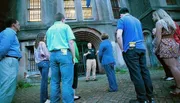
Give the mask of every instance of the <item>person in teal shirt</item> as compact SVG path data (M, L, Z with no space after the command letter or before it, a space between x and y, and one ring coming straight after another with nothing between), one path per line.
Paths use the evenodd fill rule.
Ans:
M77 89L78 83L78 66L79 60L78 62L79 58L79 52L76 42L74 42L75 54L75 58L74 62L75 60L74 71L74 78L72 88L73 86L74 92L74 100L77 100L81 98L80 96L76 96L75 93L75 89Z
M68 25L64 23L65 19L64 15L60 13L57 13L55 16L55 23L50 27L46 33L47 43L47 47L50 52L50 58L51 76L51 87L50 98L51 103L59 103L60 101L60 79L62 79L62 102L65 103L74 103L74 94L72 86L73 82L74 66L75 55L74 42L75 37L69 25Z

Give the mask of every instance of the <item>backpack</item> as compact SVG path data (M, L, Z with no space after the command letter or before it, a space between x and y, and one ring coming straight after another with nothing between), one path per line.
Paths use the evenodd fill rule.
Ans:
M180 29L179 25L175 22L176 28L175 32L173 36L176 42L180 44Z

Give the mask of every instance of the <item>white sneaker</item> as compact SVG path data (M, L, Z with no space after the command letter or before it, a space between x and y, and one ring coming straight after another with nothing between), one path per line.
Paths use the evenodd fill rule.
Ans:
M50 103L50 100L47 99L45 103Z
M173 77L169 77L164 80L169 81L174 80L174 78Z

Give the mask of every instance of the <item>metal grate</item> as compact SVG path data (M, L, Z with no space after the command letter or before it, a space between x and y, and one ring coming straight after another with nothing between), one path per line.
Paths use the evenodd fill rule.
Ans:
M64 0L64 5L65 15L66 19L71 19L75 20L76 18L76 14L75 9L74 0Z
M118 2L118 0L111 0L112 9L114 16L115 19L119 19L120 17L119 11L120 9Z
M29 15L29 21L41 21L41 0L29 0L29 5L28 9Z
M28 49L28 72L33 72L38 71L38 69L35 62L34 54L34 50L33 46L29 46Z

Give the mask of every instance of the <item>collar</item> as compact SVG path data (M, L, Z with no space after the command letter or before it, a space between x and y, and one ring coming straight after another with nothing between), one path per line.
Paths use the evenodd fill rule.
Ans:
M124 14L124 16L131 16L129 15L131 14L128 13Z
M64 22L61 21L55 21L54 24L60 24Z
M15 34L17 34L16 31L9 27L5 29L12 32Z

